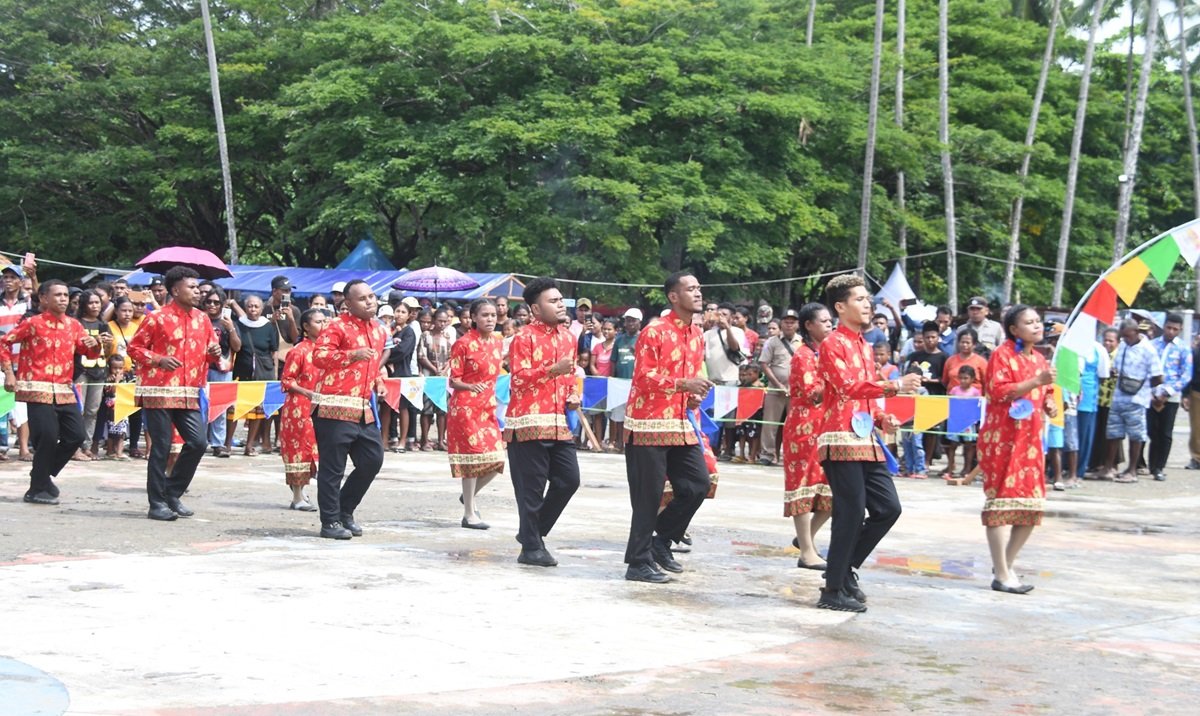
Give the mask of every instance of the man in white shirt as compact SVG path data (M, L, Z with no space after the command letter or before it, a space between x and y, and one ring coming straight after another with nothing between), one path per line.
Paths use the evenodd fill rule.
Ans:
M709 380L717 385L736 386L738 382L738 366L746 357L743 351L745 343L745 335L743 330L732 325L732 316L735 310L731 304L723 303L718 308L715 326L704 333L705 351L705 361Z

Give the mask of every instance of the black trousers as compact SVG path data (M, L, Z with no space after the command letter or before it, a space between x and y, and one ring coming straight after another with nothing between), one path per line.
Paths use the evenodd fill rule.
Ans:
M79 406L75 402L57 405L31 402L27 404L31 444L35 452L31 468L29 496L44 491L56 496L57 490L52 478L58 475L85 440L83 421Z
M631 565L652 563L651 542L655 531L661 538L679 541L708 493L710 481L700 445L678 446L645 446L626 443L625 455L632 513L630 533L624 562ZM674 498L662 512L658 512L666 480L670 480Z
M317 477L318 491L318 503L322 524L342 522L342 515L353 515L383 465L384 453L379 427L376 423L355 422L312 416L319 453ZM347 458L353 461L354 469L343 483Z
M575 443L568 440L532 440L508 443L507 451L519 518L518 541L524 550L544 549L543 538L549 534L580 484L580 477Z
M833 494L833 504L830 543L827 556L826 589L840 589L850 569L860 567L901 515L901 505L892 479L884 462L857 462L825 460L821 462ZM864 509L868 515L864 521Z
M152 444L147 463L147 494L150 507L165 506L168 499L178 500L188 488L207 447L206 426L199 409L142 409L143 422ZM182 449L170 475L166 475L166 466L172 443L172 426L178 432L183 441Z
M1167 402L1161 411L1147 409L1147 430L1149 437L1149 452L1148 467L1151 474L1156 474L1164 469L1173 443L1173 430L1180 403Z

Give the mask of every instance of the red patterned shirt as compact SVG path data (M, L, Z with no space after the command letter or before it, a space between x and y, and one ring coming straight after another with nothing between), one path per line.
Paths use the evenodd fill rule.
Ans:
M76 402L76 396L72 389L73 363L76 352L91 359L101 357L101 347L87 348L82 344L87 332L76 319L65 316L57 317L49 311L22 321L0 339L0 361L10 364L13 360L12 348L16 343L21 345L17 362L15 395L18 401L49 404L67 404Z
M510 346L509 360L511 369L511 396L506 415L504 436L506 441L559 440L572 440L573 436L567 423L565 412L566 400L575 391L576 381L573 373L557 376L550 374L550 367L565 358L575 361L576 340L565 325L550 326L539 321L524 327L513 339Z
M875 368L872 347L859 332L854 331L842 324L820 344L818 360L819 374L825 385L822 403L827 408L818 442L818 460L882 462L886 458L872 433L862 438L852 429L852 418L857 413L866 411L877 425L883 415L872 399L896 394L894 382L879 380Z
M128 345L128 354L137 365L138 383L135 393L138 405L148 409L199 409L199 391L207 382L208 366L220 360L207 354L209 346L218 344L217 334L208 315L199 309L183 310L177 303L171 302L147 316ZM182 363L176 370L163 369L157 362L165 357L173 357Z
M380 370L388 331L375 319L364 320L347 313L331 323L318 337L312 356L313 364L325 372L316 387L317 394L313 400L317 417L356 422L374 423L374 418L370 403L376 380L381 377ZM350 362L350 353L363 348L373 349L376 355L368 360Z
M633 444L662 446L695 445L698 441L695 430L687 416L688 393L677 390L679 381L701 376L704 359L704 340L700 328L672 313L665 317L656 318L640 333L636 346L634 371L624 426Z

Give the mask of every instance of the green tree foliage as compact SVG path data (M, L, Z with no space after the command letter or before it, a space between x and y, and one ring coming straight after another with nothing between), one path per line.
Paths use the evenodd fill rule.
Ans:
M514 271L622 283L657 283L666 270L692 266L706 283L736 283L847 268L855 263L874 10L870 0L819 4L814 45L804 47L808 0L384 0L356 3L310 0L217 0L213 5L243 261L331 266L369 230L398 265L438 262L468 270ZM195 3L169 0L0 0L0 240L6 249L84 263L125 266L156 245L183 243L224 251L223 205L201 27ZM951 2L951 130L961 251L1003 258L1007 249L1007 221L1046 30L1037 12L1015 13L1012 1ZM905 127L880 122L869 272L879 276L896 257L894 174L907 172L910 255L945 248L937 138L936 3L909 4ZM1108 266L1123 125L1124 56L1120 48L1097 57L1069 269L1095 273ZM1049 81L1026 193L1022 258L1052 268L1083 42L1067 36ZM1162 66L1153 83L1130 244L1191 218L1191 185L1179 77ZM998 294L1004 266L961 256L959 295ZM945 256L910 260L911 278L928 301L945 296ZM1021 268L1015 286L1025 301L1048 301L1053 273ZM720 293L778 298L778 289L749 287ZM1091 279L1071 275L1065 295L1077 297ZM884 77L895 73L894 44L884 48ZM803 301L817 284L796 283L791 298ZM1170 286L1161 300L1178 301L1184 286ZM613 288L605 297L632 300L636 293ZM890 106L892 88L885 81L881 106Z

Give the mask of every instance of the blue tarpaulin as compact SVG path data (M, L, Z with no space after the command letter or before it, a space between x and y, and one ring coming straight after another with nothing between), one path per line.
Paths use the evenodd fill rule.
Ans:
M361 240L354 250L335 268L339 269L381 271L396 271L395 267L372 238L368 237Z

